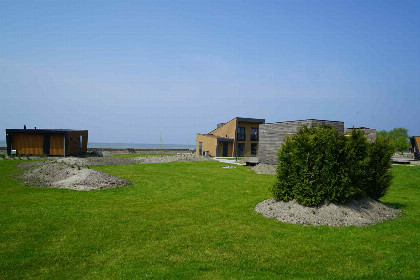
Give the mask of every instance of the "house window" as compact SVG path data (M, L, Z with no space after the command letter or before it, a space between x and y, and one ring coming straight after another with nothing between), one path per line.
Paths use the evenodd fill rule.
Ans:
M244 157L245 145L245 143L238 143L238 151L237 156L242 157Z
M251 156L255 157L256 155L257 157L258 149L258 143L251 143Z
M238 127L237 136L237 140L240 141L245 141L246 136L245 133L245 127Z
M200 142L199 143L199 155L203 155L202 152L202 144L204 143Z
M258 128L251 128L251 141L256 141L260 140L258 138Z

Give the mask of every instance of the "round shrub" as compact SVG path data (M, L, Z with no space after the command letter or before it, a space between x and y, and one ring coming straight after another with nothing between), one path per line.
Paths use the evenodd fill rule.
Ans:
M380 137L373 143L369 143L362 131L354 130L349 137L339 134L337 130L329 127L321 126L310 127L302 126L294 136L287 136L278 153L277 178L276 182L272 189L275 200L288 201L296 198L298 203L308 206L317 206L325 201L343 203L352 198L359 198L367 195L374 199L378 199L384 195L391 183L392 177L390 167L390 158L395 150L390 141Z

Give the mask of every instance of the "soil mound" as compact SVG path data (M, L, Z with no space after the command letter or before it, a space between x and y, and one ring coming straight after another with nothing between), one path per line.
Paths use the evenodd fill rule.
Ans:
M256 205L255 211L268 218L274 218L280 221L295 224L319 226L319 225L338 226L356 226L361 227L380 223L390 219L395 219L403 213L400 210L390 207L378 201L366 197L360 200L352 200L344 204L325 203L318 207L309 207L298 204L295 200L287 202L277 201L271 199L263 201Z
M39 162L22 163L17 166L23 169L17 179L21 181L26 185L68 189L83 191L112 188L119 186L131 185L131 183L127 181L109 174L84 167L67 164L63 162L49 161L45 161Z

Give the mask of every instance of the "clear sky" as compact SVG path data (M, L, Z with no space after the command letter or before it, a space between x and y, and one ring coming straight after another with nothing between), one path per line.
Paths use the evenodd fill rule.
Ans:
M410 135L420 135L420 1L298 1L104 1L6 1L0 0L0 129L28 127L89 129L89 140L95 142L159 143L160 133L164 143L181 144L194 144L196 133L206 133L215 128L217 123L227 121L236 116L262 118L269 122L312 118L345 121L346 127L361 126L387 130L397 127L407 127Z

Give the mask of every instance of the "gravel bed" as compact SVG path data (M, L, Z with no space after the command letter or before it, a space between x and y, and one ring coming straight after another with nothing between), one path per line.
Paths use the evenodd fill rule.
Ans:
M260 174L276 174L276 165L272 165L260 163L255 166L251 167L251 168L255 173Z
M89 168L89 166L98 165L120 165L135 164L158 163L178 162L205 161L213 160L212 158L193 155L191 154L182 154L174 156L150 157L120 158L112 157L88 157L84 158L72 157L60 158L52 160L29 162L24 162L17 165L23 170L17 177L17 179L27 185L34 186L43 186L47 187L71 189L83 191L110 188L114 188L118 186L123 186L131 184L131 183L122 179L103 172L97 171Z
M157 163L180 162L205 161L209 161L214 159L209 157L199 156L192 154L181 154L177 155L171 156L166 156L158 157L160 156L146 157L120 158L116 157L88 157L84 158L72 157L61 158L56 161L67 164L74 165L87 166L100 165L123 165L136 164Z
M256 205L254 210L259 213L268 218L274 218L283 222L295 224L319 226L321 225L334 226L354 226L361 227L380 223L391 219L395 219L402 214L401 210L390 207L378 201L366 197L360 200L352 200L344 204L325 203L318 207L308 207L298 204L295 200L287 202L277 201L271 199L263 201Z
M62 162L52 161L43 161L41 162L27 162L16 165L22 169L22 171L17 177L18 180L23 182L25 185L57 188L70 189L83 191L112 188L119 186L131 185L130 182L103 172L98 171L85 167L67 164Z

